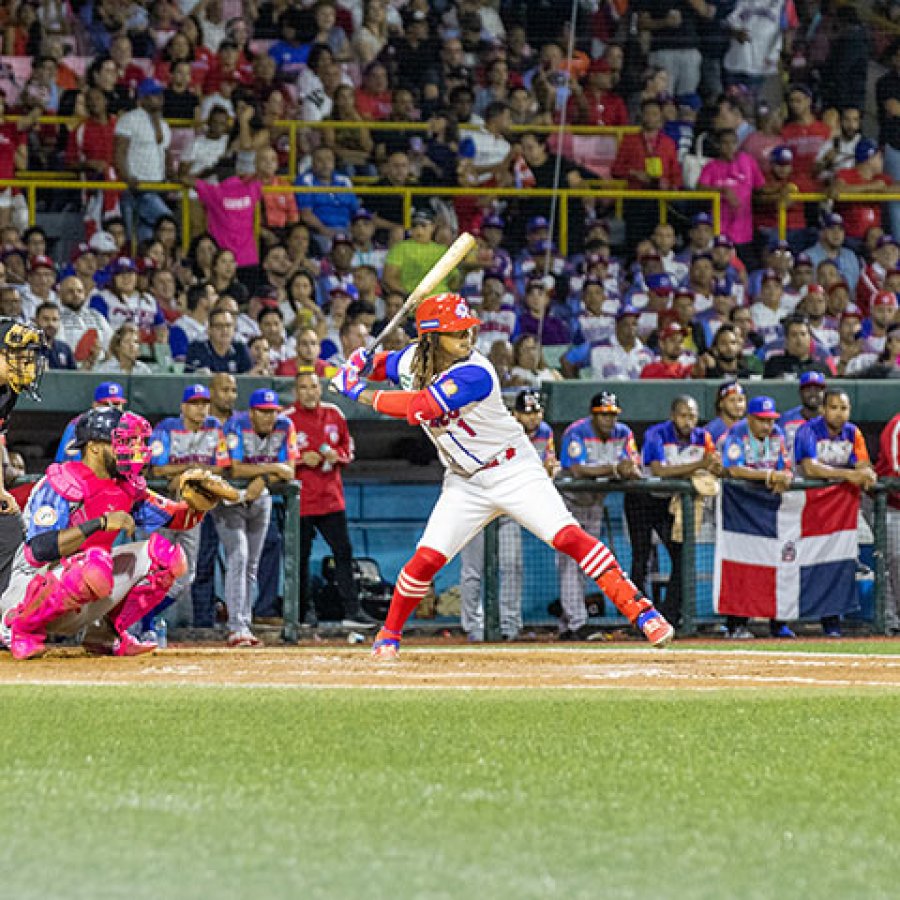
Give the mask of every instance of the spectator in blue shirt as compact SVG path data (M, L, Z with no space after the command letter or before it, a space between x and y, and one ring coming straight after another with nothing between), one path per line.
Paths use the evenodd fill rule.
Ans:
M50 369L63 369L76 370L77 366L72 349L68 344L57 339L61 325L59 305L49 301L39 304L35 314L35 324L43 331L48 343L48 364Z
M818 241L806 251L814 266L818 266L824 259L833 261L850 286L851 294L855 294L860 274L860 260L853 251L844 245L845 233L843 217L837 213L829 213L822 218Z
M311 44L303 42L304 32L309 30L305 25L305 14L302 10L295 8L288 8L281 17L279 21L282 39L271 46L267 54L275 60L279 75L283 77L296 78L308 60ZM310 34L310 41L315 36Z
M352 218L359 206L358 198L352 193L328 193L296 194L296 201L302 222L311 230L323 251L330 249L331 237L338 233L349 232ZM350 188L353 184L348 177L335 172L335 156L332 148L321 146L313 151L310 170L298 176L294 185L310 187L333 187Z
M235 375L248 372L253 365L246 344L235 340L236 327L233 314L226 310L215 310L209 317L209 339L191 342L187 350L185 372L200 372L211 374L223 372Z

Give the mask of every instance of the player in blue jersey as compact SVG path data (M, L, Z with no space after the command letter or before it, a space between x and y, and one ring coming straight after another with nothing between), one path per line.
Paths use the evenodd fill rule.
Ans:
M102 382L94 391L93 400L91 408L113 407L123 409L126 403L124 387L116 382ZM75 435L76 427L80 414L69 421L61 438L54 461L58 463L81 459L81 452L80 447L76 446Z
M747 398L743 387L739 382L732 380L724 382L718 389L715 404L716 418L707 423L705 430L710 434L716 447L720 447L729 429L739 422L744 418L747 407Z
M551 481L535 449L503 402L499 379L489 360L474 349L474 330L479 322L460 295L447 293L426 298L415 311L418 340L401 351L370 356L364 350L356 351L332 382L337 391L382 413L422 427L435 446L446 469L442 492L415 553L400 572L384 628L379 632L372 650L376 658L388 660L398 657L402 627L425 595L436 573L487 523L502 514L511 516L555 549L570 556L655 647L669 644L674 630L628 578L608 548L577 525ZM400 384L401 391L368 390L366 378Z
M845 481L867 490L877 482L877 475L872 467L863 435L859 428L850 421L851 406L848 394L841 389L828 389L825 393L822 415L810 420L796 431L794 446L794 457L798 471L805 477L835 481ZM840 620L838 616L822 617L821 623L826 636L841 637Z
M521 527L511 517L503 516L499 519L498 549L499 553L499 597L501 633L504 640L512 641L517 638L522 628L521 600L523 563L522 556ZM481 592L484 564L484 532L480 532L460 551L461 573L460 580L462 628L473 642L483 640L484 620ZM517 394L513 407L513 415L521 425L551 477L559 470L559 463L556 457L553 432L549 425L543 421L543 407L539 392L526 387Z
M605 391L593 396L590 407L591 415L573 422L563 434L561 442L561 464L568 474L577 479L640 478L640 457L631 428L617 420L621 411L615 394ZM600 632L588 625L583 578L577 563L569 557L561 556L558 561L562 613L560 617L560 640L590 640L599 636ZM581 527L591 535L598 536L601 530L604 497L603 493L566 492L563 488L562 493L568 507Z
M225 431L231 464L231 473L234 477L251 479L242 502L230 505L221 504L213 513L216 529L226 555L225 600L228 611L229 647L257 647L262 642L251 632L253 590L271 512L271 496L266 486L272 482L292 480L298 451L295 429L289 418L283 414L277 394L271 389L259 389L250 394L249 411L236 413L226 425Z
M778 424L784 432L787 449L792 459L794 458L794 442L797 431L803 425L820 415L825 396L826 382L824 375L817 371L809 371L801 374L799 381L799 392L801 404L790 409L780 416Z
M705 470L718 477L722 471L721 459L708 432L698 426L699 412L696 400L688 395L680 395L673 400L668 421L650 427L645 434L642 452L644 475L662 478L684 478ZM642 588L645 581L653 543L652 537L655 532L668 551L672 564L663 602L659 604L667 619L677 625L681 617L682 594L681 589L682 545L671 537L675 518L670 510L671 497L666 494L627 494L625 500L625 511L633 553L632 571L635 584Z
M785 444L784 435L776 421L779 417L774 399L767 396L756 396L747 403L747 417L733 426L724 436L722 450L724 477L729 478L764 483L765 487L776 493L781 493L788 489L792 481L792 461ZM738 640L751 639L755 636L747 627L748 617L729 615L727 621L727 637ZM796 634L785 623L772 619L769 624L772 637L795 638Z
M203 384L188 385L183 392L180 416L164 418L154 429L150 441L152 474L156 477L171 479L170 490L175 492L178 477L189 469L202 468L221 474L230 464L225 438L220 422L210 415L210 390ZM153 618L169 606L190 599L190 589L196 569L201 527L199 522L195 527L163 535L183 549L187 563L187 571L172 586L163 604L144 618L143 626L147 633L153 630ZM178 608L174 625L184 625L192 623L191 611ZM155 634L146 634L144 640L155 640Z

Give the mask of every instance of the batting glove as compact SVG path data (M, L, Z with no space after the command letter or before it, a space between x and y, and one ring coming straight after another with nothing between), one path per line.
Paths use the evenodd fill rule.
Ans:
M374 355L362 348L359 348L351 354L346 364L356 367L360 377L364 378L371 374L374 367Z
M362 392L366 389L367 385L366 381L361 377L358 368L347 361L340 369L338 373L331 380L332 386L340 393L353 400L357 400Z

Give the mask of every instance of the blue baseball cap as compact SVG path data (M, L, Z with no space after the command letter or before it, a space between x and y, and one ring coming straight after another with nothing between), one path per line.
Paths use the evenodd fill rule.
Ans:
M616 314L616 320L630 316L641 317L641 311L635 307L626 305L620 308Z
M125 392L123 386L116 382L103 382L97 386L94 392L93 398L95 402L102 402L120 404L126 404Z
M732 287L728 279L716 279L713 283L712 295L716 296L732 296Z
M811 385L822 386L826 385L826 380L823 374L817 371L812 370L801 374L799 382L801 388Z
M771 241L769 245L769 250L774 253L779 252L790 254L792 255L790 244L785 240L781 240L776 238Z
M531 232L542 229L549 229L549 222L547 218L543 216L537 216L531 218L528 222L527 231Z
M665 273L659 273L647 276L646 283L649 290L655 293L666 294L674 293L675 287L669 275Z
M205 385L197 383L188 386L183 392L182 403L189 403L197 401L210 401L210 391Z
M709 213L701 212L694 216L691 221L691 227L695 227L699 225L704 225L713 226L713 218Z
M834 227L844 227L844 219L840 214L832 212L823 216L821 220L821 229L826 229Z
M272 409L279 410L282 408L277 394L274 390L263 388L255 391L250 395L249 406L252 409Z
M122 257L118 258L110 264L109 269L110 274L114 276L127 273L138 273L138 268L134 261L128 257Z
M136 90L136 95L138 99L150 96L161 96L164 92L163 85L157 79L147 77L140 81Z
M371 212L361 206L351 217L351 221L355 222L359 220L373 220L374 216Z
M790 147L783 145L775 147L770 153L770 160L773 165L788 165L793 163L793 153Z
M501 217L496 215L489 215L484 218L481 225L482 229L487 228L491 228L504 229L505 223Z
M750 399L747 406L747 412L748 416L754 416L758 418L768 418L773 419L778 418L780 414L777 411L775 400L771 397L762 395Z
M732 239L726 235L720 234L715 237L713 241L713 248L721 248L734 249L734 243Z
M679 107L687 107L694 111L699 111L702 106L702 102L700 96L694 93L677 96L677 101Z
M876 155L879 151L878 144L872 140L867 138L861 138L858 142L855 149L855 161L859 164L867 161Z

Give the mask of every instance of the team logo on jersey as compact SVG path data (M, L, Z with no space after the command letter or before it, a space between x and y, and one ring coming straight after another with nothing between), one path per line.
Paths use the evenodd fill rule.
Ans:
M458 387L452 379L445 379L439 386L446 397L450 397L454 395L458 392Z
M239 440L237 434L232 433L227 436L227 444L229 449L233 450L238 446Z
M32 516L33 522L40 527L50 527L57 523L58 517L58 513L56 509L49 505L45 505L38 508Z
M156 440L151 443L150 451L152 457L157 457L162 455L164 451L164 443L160 440Z
M741 454L740 447L736 444L732 444L728 450L727 455L730 460L735 461L739 458Z
M339 432L337 426L331 425L325 425L325 432L328 439L332 444L338 443L339 437Z
M578 441L573 441L569 443L568 452L569 457L576 457L580 456L582 448Z
M299 430L296 434L296 439L297 447L301 450L305 448L309 445L309 439L306 433Z

